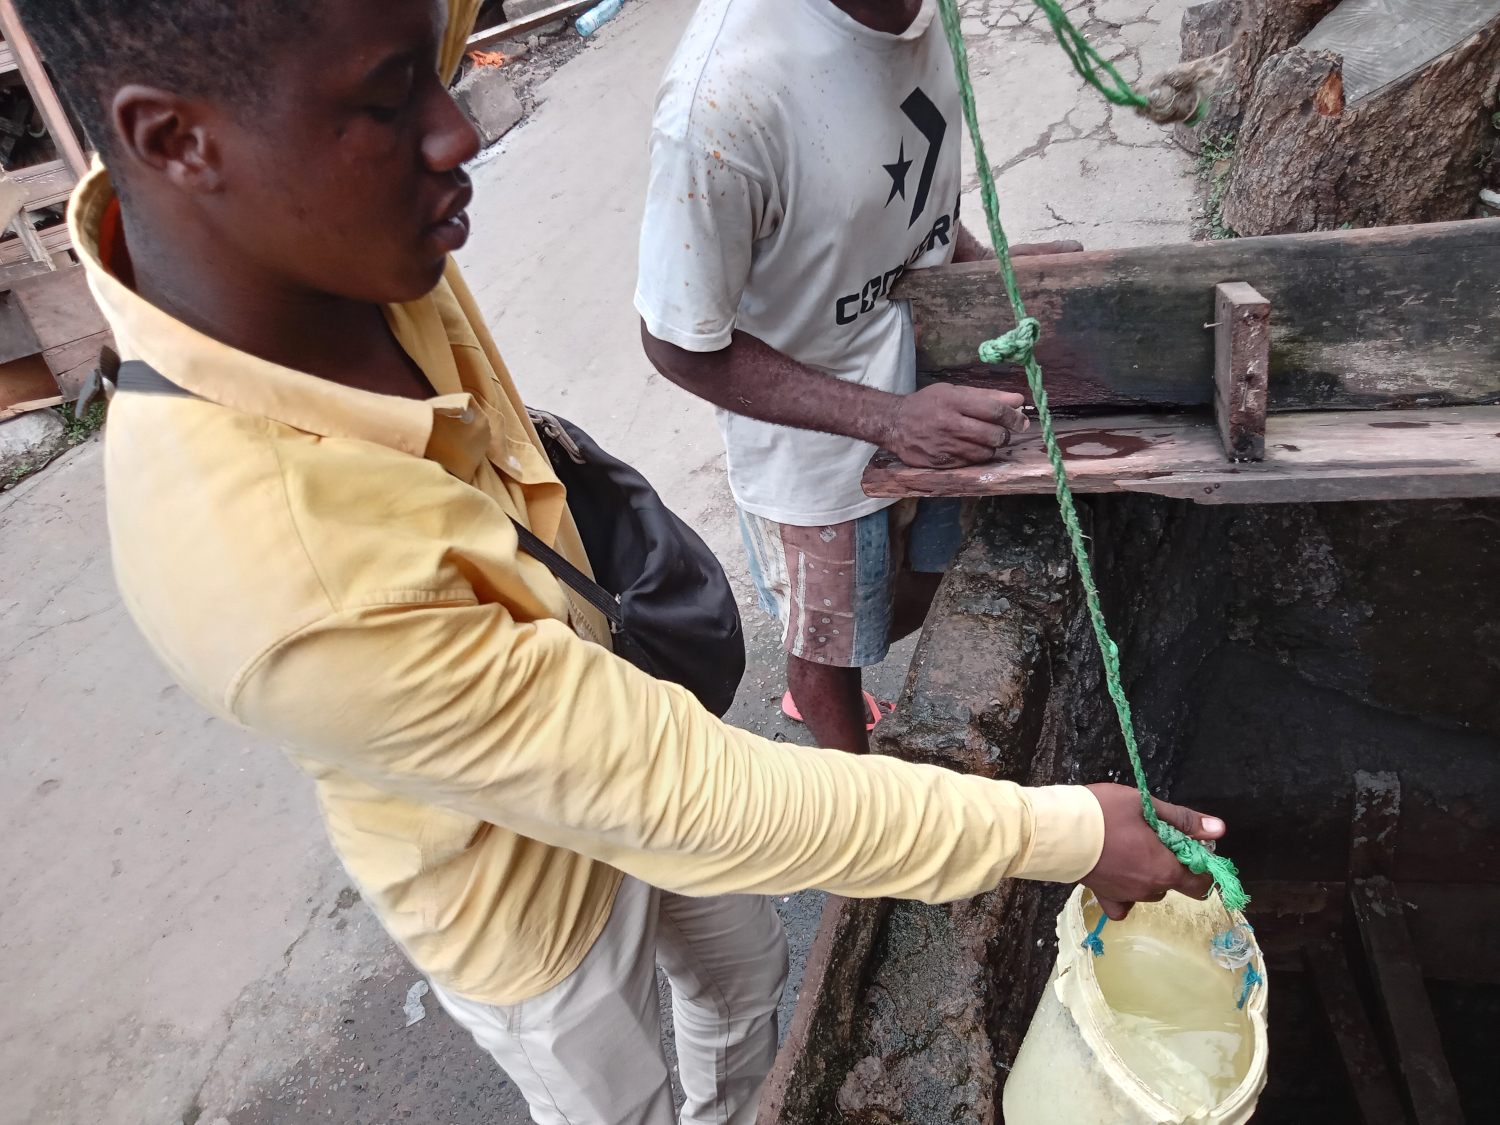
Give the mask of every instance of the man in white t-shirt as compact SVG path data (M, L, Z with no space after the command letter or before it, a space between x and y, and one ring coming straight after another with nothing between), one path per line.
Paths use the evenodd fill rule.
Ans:
M1019 395L946 385L917 390L910 305L887 296L904 271L992 256L958 221L963 127L954 67L934 0L705 0L692 19L659 90L651 139L652 173L642 232L637 300L647 355L666 377L716 405L751 571L763 607L781 620L788 657L788 714L804 718L819 745L863 752L878 709L862 689L860 668L883 660L890 642L918 629L961 536L957 500L892 501L863 494L861 472L878 445L911 465L937 467L988 462L1025 423ZM1013 248L1013 254L1077 248L1076 244Z

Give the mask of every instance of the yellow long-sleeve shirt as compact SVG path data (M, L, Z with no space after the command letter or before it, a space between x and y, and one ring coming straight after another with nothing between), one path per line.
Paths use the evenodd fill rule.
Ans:
M456 267L428 298L387 310L393 330L440 396L424 403L353 390L259 360L197 333L140 298L107 268L99 234L114 197L107 175L98 170L77 189L70 217L74 240L125 359L142 359L196 398L120 392L111 405L105 443L108 507L117 579L133 619L185 689L215 713L279 740L315 784L332 844L374 911L420 967L449 990L485 1003L515 1003L557 984L579 963L606 921L622 871L679 893L784 892L813 886L848 895L952 900L985 891L1007 876L1074 880L1098 860L1103 821L1093 796L1076 787L1028 789L897 761L780 745L720 723L683 690L644 675L589 639L606 636L600 619L572 602L547 569L517 549L511 516L587 568L563 494Z

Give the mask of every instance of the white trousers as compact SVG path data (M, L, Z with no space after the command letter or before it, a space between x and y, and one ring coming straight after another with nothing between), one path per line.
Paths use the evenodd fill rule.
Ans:
M671 984L680 1081L686 1098L681 1117L682 1125L753 1125L760 1090L774 1060L778 1035L776 1011L788 973L788 948L780 920L765 896L743 895L691 898L662 891L626 876L605 928L579 967L563 981L538 997L510 1006L486 1006L432 986L440 1003L496 1060L524 1095L537 1125L673 1125L675 1115L662 1043L656 969L660 964Z

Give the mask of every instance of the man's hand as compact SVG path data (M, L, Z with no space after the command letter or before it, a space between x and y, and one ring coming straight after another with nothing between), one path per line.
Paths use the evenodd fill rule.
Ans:
M1172 889L1190 897L1204 899L1213 886L1211 876L1192 874L1160 840L1142 816L1140 793L1133 787L1114 784L1096 784L1087 786L1099 802L1104 815L1105 833L1103 849L1095 868L1081 881L1095 894L1108 918L1118 921L1124 919L1135 902L1158 902ZM1223 821L1176 805L1153 801L1158 817L1195 839L1203 841L1220 839L1227 829Z
M1008 445L1013 433L1027 430L1030 421L1019 411L1024 399L1018 394L939 383L900 397L891 413L888 430L879 443L899 456L904 463L913 467L944 468L967 464L985 464L995 460L999 451Z

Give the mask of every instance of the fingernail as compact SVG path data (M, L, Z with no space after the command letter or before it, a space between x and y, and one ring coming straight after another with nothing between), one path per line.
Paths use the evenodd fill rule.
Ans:
M1201 822L1204 833L1208 835L1217 835L1222 834L1225 830L1225 824L1220 818L1204 817Z

